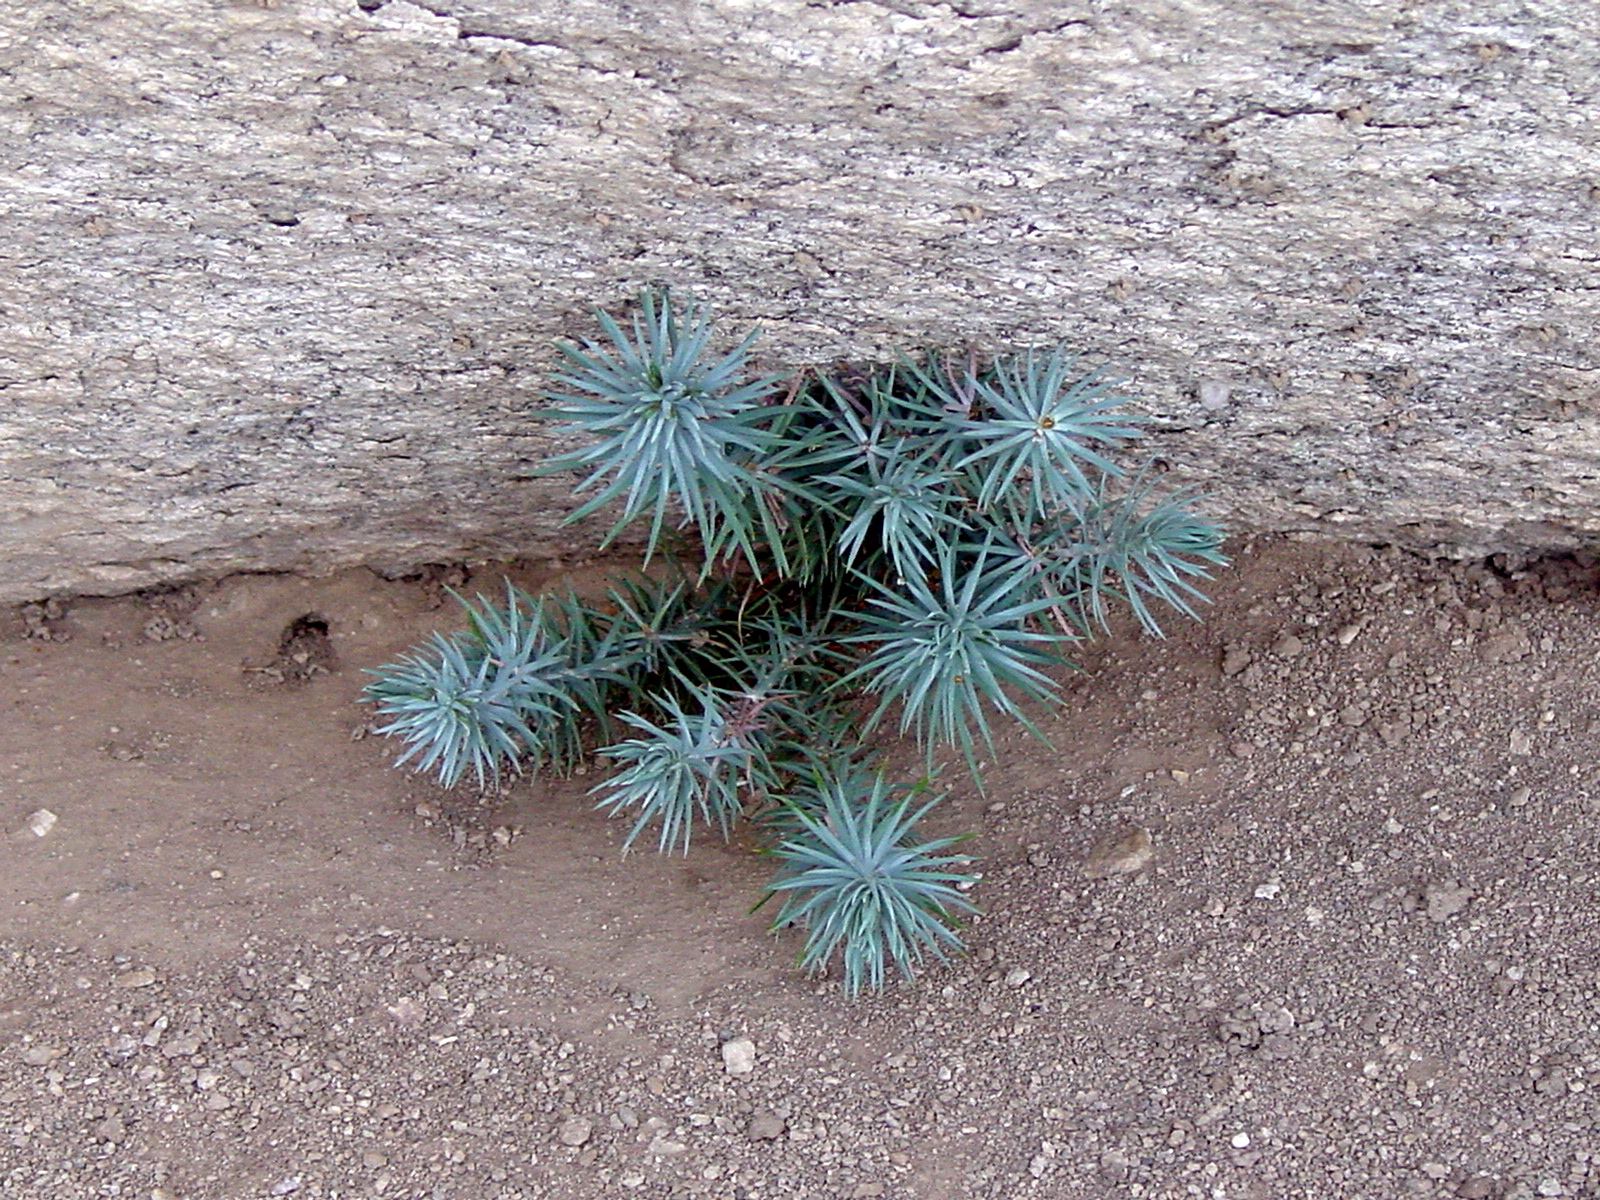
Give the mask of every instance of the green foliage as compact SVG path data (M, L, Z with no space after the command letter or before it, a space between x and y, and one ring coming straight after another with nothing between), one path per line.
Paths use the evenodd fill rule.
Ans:
M572 367L556 381L568 390L550 393L555 416L590 439L588 444L546 464L547 473L577 469L591 473L574 488L579 494L600 484L598 492L573 515L577 519L620 501L621 515L607 542L647 511L650 516L647 554L658 546L672 503L680 503L695 527L713 539L729 537L754 558L752 512L755 483L748 464L776 448L770 412L761 405L774 386L771 380L741 381L754 334L715 362L706 362L711 330L704 311L693 307L680 314L663 298L646 292L630 339L608 315L598 314L610 346L587 341L582 348L561 346Z
M808 796L793 808L797 828L771 852L784 864L765 897L783 896L772 930L798 924L809 930L799 963L808 972L822 971L836 956L842 960L845 990L853 997L863 990L882 991L890 962L908 979L927 955L942 960L962 945L952 926L957 915L976 908L958 888L973 881L965 869L972 861L968 855L945 853L962 839L947 837L919 843L912 840L915 829L934 801L912 812L914 791L891 803L883 774L868 778L855 771L815 780Z
M983 509L1025 486L1036 511L1042 514L1069 508L1093 489L1086 468L1103 476L1119 474L1118 469L1095 445L1107 450L1138 435L1135 420L1124 415L1119 422L1109 417L1127 399L1114 393L1098 372L1075 376L1076 359L1059 349L1043 356L1031 349L1020 358L1000 359L987 376L970 375L961 396L970 396L967 419L958 426L961 442L969 448L957 465L975 469L978 483L976 502Z
M992 749L992 737L986 711L990 706L1027 724L1013 694L1040 701L1054 700L1054 684L1044 670L1062 664L1062 658L1046 649L1059 642L1059 635L1031 627L1030 618L1052 605L1048 598L1029 598L1009 574L988 570L986 549L969 562L952 546L945 546L933 577L920 573L892 587L870 578L872 610L858 616L864 631L848 640L871 647L865 662L842 681L846 685L860 682L881 700L866 725L869 732L892 706L900 706L902 732L913 729L923 746L958 745L971 763L974 728Z
M582 755L577 722L585 710L602 716L606 685L621 664L610 639L596 632L582 607L532 600L508 584L505 605L462 601L470 628L450 636L435 634L426 648L379 670L366 693L381 715L392 718L377 731L401 739L407 747L396 765L412 763L418 771L435 771L444 786L454 786L470 767L480 788L507 768L572 765Z
M782 868L768 895L783 897L776 926L805 925L804 968L815 971L839 960L848 992L881 989L890 963L903 974L960 947L954 918L971 907L962 889L969 860L946 839L916 840L931 801L914 810L868 767L867 738L894 715L932 762L945 747L959 752L981 788L981 752L993 753L995 716L1039 734L1029 710L1056 702L1056 679L1075 645L1107 629L1118 604L1157 636L1161 608L1193 618L1212 569L1225 563L1219 529L1194 513L1188 494L1159 495L1142 473L1130 479L1116 461L1141 428L1110 381L1061 350L1029 350L986 362L937 353L870 372L795 377L786 384L749 373L751 337L718 354L705 311L647 293L628 330L602 313L603 342L568 348L547 415L576 446L544 469L581 474L574 489L589 496L571 519L616 513L606 543L642 520L648 573L621 579L600 598L530 597L510 588L504 602L464 601L468 629L432 641L378 672L367 693L405 748L399 761L453 786L470 771L480 785L510 769L571 769L591 744L619 769L593 790L603 811L632 819L625 848L653 829L659 850L686 852L699 829L726 837L745 815L772 839Z
M698 694L699 710L686 714L673 696L659 697L656 706L668 716L661 726L634 712L624 712L622 719L645 735L608 747L605 754L624 768L593 790L609 794L600 805L613 814L636 808L638 816L624 843L625 851L652 822L660 825L659 848L664 852L677 847L687 854L697 814L704 823L717 825L725 841L741 808L741 785L751 778L758 757L730 720L719 697L708 688Z

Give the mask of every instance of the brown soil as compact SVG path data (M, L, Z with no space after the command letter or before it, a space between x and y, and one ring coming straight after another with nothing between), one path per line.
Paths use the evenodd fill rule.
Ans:
M1278 540L1244 549L1207 622L1159 643L1122 638L1090 651L1061 712L1041 717L1056 748L1007 737L980 795L957 773L939 825L974 830L985 873L969 958L860 1004L792 971L796 937L770 938L750 908L768 869L744 847L700 843L686 859L617 853L624 827L593 812L584 779L528 782L486 799L389 770L395 747L367 733L360 674L452 619L439 580L242 578L145 599L82 601L18 614L0 650L0 1197L10 1198L457 1197L1206 1197L1600 1197L1600 868L1600 572L1571 561L1511 572ZM1137 851L1148 833L1154 860L1132 875L1085 859L1102 839ZM754 1071L729 1074L723 1044L744 1037L755 1045ZM58 818L42 837L28 827L40 809Z

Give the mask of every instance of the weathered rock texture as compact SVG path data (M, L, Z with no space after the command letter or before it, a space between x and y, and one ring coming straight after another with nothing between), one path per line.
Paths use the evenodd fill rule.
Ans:
M1458 551L1571 546L1600 538L1599 280L1600 6L1561 0L1060 3L1056 0L611 0L282 0L33 0L0 14L0 143L6 163L0 354L0 599L127 589L209 572L561 552L568 484L529 478L549 444L528 417L556 335L586 332L588 305L623 301L643 281L670 282L710 300L733 323L762 322L771 365L881 356L925 342L997 345L1065 339L1120 365L1162 420L1154 448L1178 478L1205 483L1220 514L1242 527L1317 529Z

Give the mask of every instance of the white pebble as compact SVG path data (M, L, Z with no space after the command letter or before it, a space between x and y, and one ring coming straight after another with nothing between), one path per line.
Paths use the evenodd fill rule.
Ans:
M756 1059L756 1047L749 1038L735 1038L722 1044L721 1053L725 1069L728 1074L738 1076L748 1075L754 1072Z

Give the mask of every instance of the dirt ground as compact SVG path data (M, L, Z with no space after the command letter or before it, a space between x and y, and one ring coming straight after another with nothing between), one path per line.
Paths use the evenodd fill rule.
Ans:
M1591 562L1452 565L1325 543L1266 540L1237 550L1208 621L1159 643L1125 637L1089 651L1060 712L1040 715L1055 748L1008 737L980 795L958 771L939 827L974 830L983 872L970 957L865 1003L793 971L798 936L771 937L749 907L769 869L745 847L702 839L688 858L618 857L624 827L593 812L588 779L522 782L490 799L390 771L393 745L365 734L361 675L453 616L436 579L388 582L362 571L317 581L255 575L156 596L31 609L5 628L0 654L0 1195L10 1200L372 1197L501 1200L530 1197L899 1198L1600 1197L1600 573ZM1093 847L1147 832L1154 856L1137 872L1090 878Z

